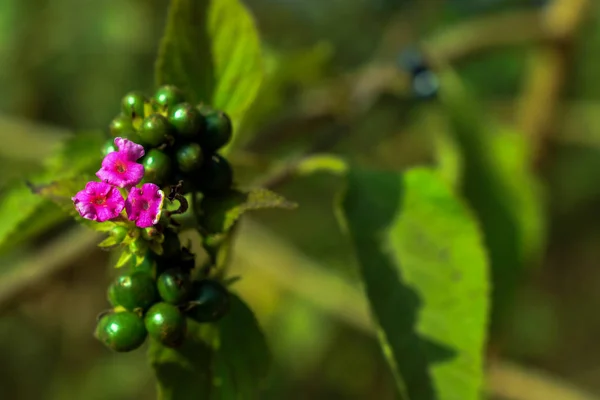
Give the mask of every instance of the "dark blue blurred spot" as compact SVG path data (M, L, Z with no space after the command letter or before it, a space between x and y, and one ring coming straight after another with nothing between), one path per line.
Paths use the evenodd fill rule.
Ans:
M423 53L416 48L411 47L402 51L398 57L397 62L399 67L414 76L429 69L426 59Z
M413 76L412 83L412 89L415 96L421 99L430 99L435 98L438 92L439 88L439 80L436 74L429 70L425 70Z

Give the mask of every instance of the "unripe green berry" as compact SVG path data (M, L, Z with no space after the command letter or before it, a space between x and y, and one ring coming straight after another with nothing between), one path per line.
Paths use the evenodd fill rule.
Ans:
M121 114L112 120L109 126L109 129L113 137L127 137L130 133L135 131L131 117Z
M225 288L218 282L212 280L194 281L193 284L192 293L187 314L189 317L199 322L213 322L218 320L224 316L228 311L230 306L230 299L229 294Z
M167 119L161 115L156 113L150 115L144 119L140 128L138 135L143 143L152 146L157 146L165 141L170 131L171 127Z
M137 271L130 274L117 277L114 282L115 288L115 299L118 304L130 311L138 309L147 310L157 299L157 294L154 280L150 274L142 271Z
M145 326L151 338L155 339L163 345L169 347L177 347L181 345L185 338L187 327L186 318L175 305L161 302L152 306L147 312L144 319Z
M154 183L160 186L164 183L171 173L171 160L165 153L157 149L151 149L143 159L142 163L145 169L144 178L144 182L149 182Z
M200 172L199 173L200 178L199 187L203 193L212 194L218 194L226 191L231 187L233 179L233 172L231 167L225 158L217 154L213 154L209 159L205 160Z
M152 275L155 273L156 261L150 252L148 252L139 264L134 263L132 266L132 271L139 272L137 271L148 273L146 274Z
M188 103L179 103L170 110L169 117L169 121L175 128L175 129L180 136L192 139L194 138L198 138L203 134L204 126L204 119L197 109Z
M114 143L114 139L108 139L103 145L101 151L104 156L105 156L110 153L118 150Z
M123 97L122 102L122 111L124 115L133 118L143 118L146 99L145 95L138 91L133 91L128 93Z
M112 281L107 290L107 299L111 306L115 307L119 306L118 302L116 298L116 287L114 281L113 283Z
M222 147L230 141L232 136L232 125L229 116L223 112L214 110L205 115L205 129L200 141L200 143L203 149L208 152L213 152Z
M179 89L172 85L164 85L157 90L154 96L154 103L160 107L158 108L162 111L169 109L177 104L182 103L185 99L184 93Z
M191 293L192 285L189 274L184 272L178 268L173 268L161 273L157 280L157 287L159 295L165 302L177 305L182 303L187 300Z
M134 350L142 345L147 335L147 332L143 320L136 314L132 312L118 312L104 315L97 324L94 336L106 346L111 349L118 352L125 352Z
M203 159L203 153L201 147L196 143L190 143L190 144L183 146L179 148L176 154L177 163L180 171L185 172L191 172L197 170L199 170L202 165Z

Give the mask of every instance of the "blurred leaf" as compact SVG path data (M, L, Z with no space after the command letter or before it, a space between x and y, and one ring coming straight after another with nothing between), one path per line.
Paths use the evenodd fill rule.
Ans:
M155 72L157 85L174 84L186 90L194 102L203 101L218 109L226 111L232 119L235 133L247 108L251 105L259 89L263 76L260 42L254 20L244 5L239 0L172 0L164 36L160 46Z
M348 175L348 187L342 199L342 211L345 218L345 226L355 246L361 274L372 312L379 327L379 336L386 356L397 379L399 391L403 399L480 399L483 380L483 355L487 325L488 291L486 256L474 218L435 172L425 169L414 169L402 174L391 172L355 169L350 168Z
M148 356L151 364L155 371L158 381L159 398L163 400L207 399L260 399L260 393L269 370L270 354L264 337L252 312L239 297L232 295L230 312L220 321L214 324L198 324L188 319L188 333L185 344L177 349L166 348L151 340Z
M273 208L290 209L297 208L296 204L287 200L283 197L269 190L261 188L253 189L248 192L243 192L232 190L223 196L213 197L206 197L202 199L200 208L202 211L199 221L202 227L212 233L226 233L233 227L235 223L242 215L248 211Z
M448 116L452 134L461 152L463 161L462 191L480 219L491 262L494 287L492 324L499 323L503 311L512 298L517 283L526 265L530 263L539 261L545 235L545 224L540 194L541 187L529 167L531 159L525 137L516 133L501 129L492 122L483 117L484 113L468 95L460 82L449 71L443 75L441 100Z
M232 295L230 312L218 323L220 338L220 345L216 352L214 363L215 383L219 387L211 398L227 400L232 398L249 399L261 399L260 392L264 387L266 379L270 369L271 355L264 336L252 311L238 296Z
M102 135L98 133L91 133L72 137L65 141L58 152L45 163L45 171L30 177L30 182L16 182L5 189L0 198L0 247L1 251L46 229L67 217L66 211L72 211L71 196L81 189L86 181L89 174L100 165L102 155L99 150L102 139ZM60 205L60 208L53 206L49 199Z
M257 99L252 105L243 121L243 128L250 130L260 127L272 120L289 102L290 92L303 89L315 84L324 79L327 66L333 55L333 46L327 42L320 42L310 47L291 51L266 49L264 53L265 75L263 82L257 95ZM247 141L250 135L244 135L243 142Z
M206 325L200 325L188 319L188 330L186 340L180 348L174 349L164 347L154 340L150 341L148 352L149 361L156 374L159 400L209 399L212 387L212 380L211 371L214 354L212 344L204 342L209 334L215 335L213 326Z

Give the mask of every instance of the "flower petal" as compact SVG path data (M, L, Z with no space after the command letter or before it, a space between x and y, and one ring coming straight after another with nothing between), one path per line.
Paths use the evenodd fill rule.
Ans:
M136 222L136 226L143 228L150 227L158 223L162 210L164 199L164 193L157 185L150 183L146 183L140 188L135 188L131 190L125 204L125 208L129 219Z
M108 184L101 182L88 182L84 190L80 191L72 198L75 207L79 214L85 219L102 222L115 218L120 214L124 207L124 200L118 189Z
M126 159L134 162L140 158L145 154L143 146L135 143L125 138L117 137L114 141L115 146L117 146L119 152L125 155Z
M104 182L123 188L129 188L136 185L142 180L144 173L144 166L128 159L123 152L113 152L108 154L107 154L102 162L102 167L95 175Z

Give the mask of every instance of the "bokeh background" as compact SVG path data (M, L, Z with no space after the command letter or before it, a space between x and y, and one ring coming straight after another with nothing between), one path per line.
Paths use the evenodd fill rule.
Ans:
M535 1L531 0L246 0L255 16L264 42L267 79L243 127L244 138L231 158L241 185L259 181L262 174L309 149L327 149L368 164L399 168L433 162L432 131L444 129L435 99L412 89L401 95L389 88L389 70L402 74L404 66L396 61L407 49L428 48L454 69L489 115L522 131L538 150L532 165L545 187L548 244L541 263L522 276L516 298L506 320L490 339L488 388L491 399L579 399L600 397L600 193L600 5L596 0ZM252 215L241 226L231 272L244 278L234 286L255 311L272 347L275 367L266 399L393 399L393 383L373 332L356 277L351 248L339 229L331 206L341 183L335 177L315 176L277 183L277 190L301 205L296 211L267 211ZM67 136L104 129L118 111L121 96L132 88L152 92L154 60L166 17L168 1L1 0L0 11L0 203L14 185L42 167L44 158ZM79 235L70 221L61 219L8 246L0 247L0 399L55 399L122 400L154 398L155 387L143 350L121 355L108 352L92 336L96 315L107 306L104 293L110 278L109 255L95 248L96 238ZM353 92L353 102L340 101Z

